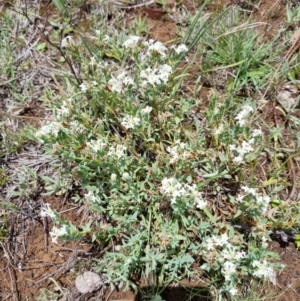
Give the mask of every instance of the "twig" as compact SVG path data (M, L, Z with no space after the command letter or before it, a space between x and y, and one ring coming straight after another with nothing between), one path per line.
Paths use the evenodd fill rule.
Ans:
M298 43L300 39L300 35L293 43L283 58L282 62L279 64L269 83L262 97L263 101L264 100L273 83L274 80L279 71L279 70L282 66L284 61L288 62L292 56L300 46L300 43ZM260 111L266 104L266 103L259 107Z
M13 294L13 298L14 300L18 300L18 301L20 300L19 297L17 286L16 275L15 277L14 268L13 270L9 264L8 269L11 282L11 287Z
M29 288L31 288L36 285L44 281L61 271L67 271L75 262L77 256L77 252L76 250L74 255L69 258L69 259L63 266L59 268L55 271L42 278L37 281L36 281L30 285L26 286Z
M23 10L23 16L27 19L29 23L35 27L43 36L43 37L53 48L57 49L60 54L68 65L78 84L82 84L82 79L79 77L78 76L72 64L62 49L60 45L56 45L51 41L47 35L45 35L44 31L35 24L30 18L27 13L27 10Z
M108 301L110 297L115 290L115 288L112 290L111 291L108 295L105 301Z
M289 167L290 174L290 178L292 183L292 188L289 194L287 199L285 200L285 204L287 204L291 202L294 198L297 188L297 179L295 169L292 158L290 158L287 163Z
M156 1L152 0L151 1L144 3L139 4L131 6L122 7L122 9L132 9L145 6L152 4L156 3L154 2Z
M45 120L50 121L54 121L54 119L48 118L38 117L26 116L12 115L8 113L2 112L0 112L0 116L5 116L11 118L27 119Z
M42 220L44 232L44 249L45 253L48 253L48 222L47 218L43 217L42 216Z
M11 283L11 287L13 299L15 301L15 300L19 301L20 300L19 297L17 284L16 277L14 272L14 268L12 268L11 257L8 251L2 246L5 254L5 256L8 260L8 269Z

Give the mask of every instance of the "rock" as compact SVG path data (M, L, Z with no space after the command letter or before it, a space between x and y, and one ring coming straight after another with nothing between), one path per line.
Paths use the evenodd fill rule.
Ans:
M104 284L104 280L97 274L93 272L87 271L84 272L84 273L78 276L77 277L75 281L76 289L77 287L78 291L84 294L86 293L90 293L99 289Z

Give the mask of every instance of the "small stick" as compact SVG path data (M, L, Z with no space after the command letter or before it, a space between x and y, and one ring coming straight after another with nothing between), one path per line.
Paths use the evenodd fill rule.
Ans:
M19 301L19 296L17 288L17 283L14 271L9 265L8 268L8 269L11 282L11 287L13 294L13 299Z
M275 78L283 64L284 61L288 62L292 56L298 49L300 46L298 43L300 40L300 35L293 43L287 52L282 61L278 66L270 81L262 97L263 101L271 87ZM266 103L259 107L260 111L266 104Z
M292 158L286 163L288 163L289 169L291 175L290 176L292 184L292 188L289 194L287 199L285 200L285 204L286 204L290 203L293 199L297 189L297 179L294 165L292 161L293 160Z
M108 295L105 301L108 301L110 297L115 290L115 287Z
M55 271L49 274L41 279L37 281L36 281L30 285L26 286L29 288L31 288L40 283L44 281L61 271L68 270L74 262L76 258L77 252L75 252L75 254L71 257L69 259L66 263Z
M45 253L48 253L48 219L46 217L42 217L42 220L44 232L44 249ZM40 201L40 206L43 207L43 203L44 202Z
M151 1L144 3L139 4L131 6L121 7L124 9L132 9L145 6L152 4L156 1L152 0Z

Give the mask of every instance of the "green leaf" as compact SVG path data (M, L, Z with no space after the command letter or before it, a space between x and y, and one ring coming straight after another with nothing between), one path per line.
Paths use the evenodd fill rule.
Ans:
M300 248L300 234L296 234L295 239L295 241L297 248Z
M58 28L62 25L60 23L54 20L49 19L48 22L54 27L58 27Z
M53 0L53 2L59 12L60 15L66 15L68 14L68 10L64 0Z
M40 51L45 51L47 49L47 45L44 41L44 43L40 43L35 46L36 49Z

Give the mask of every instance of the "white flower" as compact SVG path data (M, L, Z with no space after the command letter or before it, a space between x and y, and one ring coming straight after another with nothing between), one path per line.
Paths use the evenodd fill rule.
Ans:
M253 112L253 111L252 107L251 107L247 105L246 105L244 106L243 106L241 111L239 113L235 118L236 121L237 119L237 123L241 126L244 126L246 123L246 119L247 115L251 112Z
M140 77L145 80L142 82L142 86L147 86L145 85L150 84L154 86L160 84L164 83L165 84L167 83L169 76L172 72L172 67L166 64L163 65L161 65L156 68L153 69L149 67L145 70L142 70L140 76Z
M233 262L238 261L239 261L244 258L245 258L246 254L244 251L239 251L238 248L230 244L222 251L221 256L226 259Z
M186 147L186 143L181 142L179 139L177 140L175 140L175 142L180 148L184 149Z
M110 37L107 35L106 34L102 40L105 44L106 43L110 40Z
M87 142L87 146L90 148L95 152L96 152L103 149L106 145L107 144L102 141L103 140L98 139L96 140L92 140L89 142Z
M164 58L166 57L166 53L167 49L162 43L158 41L154 43L153 39L152 39L148 41L150 42L144 42L144 44L147 48L148 46L147 56L148 56L152 53L150 52L155 52L160 54L162 58Z
M203 208L207 206L207 201L202 198L202 196L201 192L199 192L196 185L194 183L193 185L185 184L185 186L188 190L190 195L193 199L196 204L196 207L202 210ZM175 142L179 143L180 141L178 140ZM182 148L184 145L184 143L182 143Z
M252 266L257 269L253 272L253 275L259 278L264 278L273 279L275 274L276 274L274 269L270 266L268 262L265 260L262 262L256 260L252 262Z
M64 224L61 228L57 228L56 226L53 227L51 232L49 233L52 239L52 242L57 243L57 239L62 236L66 234L67 234L66 224L65 226Z
M241 203L242 202L243 202L245 196L240 194L240 196L239 194L236 198L236 201Z
M148 114L154 109L152 107L148 106L145 107L145 108L141 110L142 115Z
M251 195L256 196L257 194L257 192L255 188L250 188L247 186L242 186L241 188L248 194L253 194Z
M262 135L262 131L259 129L254 129L252 132L252 137L262 136L260 135Z
M72 47L76 46L76 42L74 40L72 36L67 36L63 39L62 39L61 43L61 47L63 48L68 47Z
M146 69L141 71L140 77L145 80L142 82L142 86L147 86L145 85L150 84L154 86L158 84L160 84L160 80L156 73L157 71L155 68L153 71L153 69L149 67Z
M111 181L116 181L117 177L117 174L113 173L111 175Z
M215 134L218 135L219 135L224 132L224 125L222 124L221 123L215 131ZM229 148L231 146L230 144Z
M124 172L122 175L122 179L125 181L129 180L131 178L129 173L128 172Z
M96 59L94 56L90 58L90 63L88 63L92 66L96 65L97 64Z
M91 202L95 203L99 202L99 198L93 193L95 192L90 191L84 195L85 199Z
M181 44L176 47L175 45L171 46L171 49L174 49L177 54L184 53L182 52L186 52L188 51L188 47L184 44Z
M167 152L171 154L171 158L170 163L172 164L176 162L179 158L179 154L177 150L177 146L173 146L175 147L168 146L166 150L167 150Z
M71 121L69 124L71 130L76 133L82 133L86 130L83 124L78 122L77 120L73 120L75 121Z
M43 207L41 213L40 211L40 215L43 217L47 217L48 216L54 220L56 219L56 215L54 211L50 208L50 204L48 202L47 204L46 202L45 207Z
M140 37L138 36L130 36L123 44L123 45L126 49L131 48L135 48L137 45L140 39Z
M61 124L56 122L51 122L53 123L49 123L41 127L39 131L34 135L37 137L39 137L45 135L51 134L55 136L56 138L58 135L58 133L62 127L62 125Z
M60 109L57 110L57 115L58 117L63 116L67 116L71 113L69 113L69 109L65 103L65 101L60 108Z
M117 91L115 92L121 93L123 89L123 85L124 86L134 85L134 80L124 71L123 71L115 77L112 75L111 79L108 82L111 87L112 91Z
M86 92L88 89L87 85L84 83L82 83L78 86L80 87L82 92Z
M261 238L261 245L263 248L267 248L268 246L268 241L269 239L267 237L263 236Z
M225 233L218 237L215 242L217 246L223 246L227 244L228 244L228 237L227 233Z
M123 88L123 82L117 78L116 78L112 75L111 79L108 82L111 87L112 92L113 91L117 91L115 92L121 93Z
M121 124L127 129L132 129L136 126L140 124L140 118L128 115L127 115L122 119Z
M213 249L215 246L215 240L212 238L208 238L206 242L204 243L204 247L209 251Z
M171 197L171 204L173 204L176 202L176 198L179 197L183 196L186 192L186 191L182 185L182 184L177 181L178 180L172 177L173 178L165 178L162 180L162 184L160 189L162 193L167 195Z
M233 296L237 295L238 291L235 287L232 287L228 292Z
M123 145L118 145L115 147L110 147L108 154L108 156L115 155L119 159L125 156L126 154L127 147Z
M169 76L172 72L172 67L166 64L162 65L161 65L158 70L158 74L160 79L163 83L167 83Z
M221 270L224 277L225 277L225 281L230 281L233 276L236 272L236 265L233 263L229 261L225 261L223 266L222 270Z
M236 164L239 164L243 162L244 160L244 156L252 151L253 151L253 147L250 145L255 141L251 139L248 142L244 141L242 142L242 146L238 147L235 145L229 145L229 149L233 152L232 157L234 157L233 160ZM237 153L238 155L235 154Z
M200 198L198 198L197 202L197 206L196 207L202 210L203 209L207 206L207 201Z
M251 153L249 152L253 151L253 149L250 143L250 140L249 142L243 141L242 144L242 148L239 150L237 151L244 154Z

